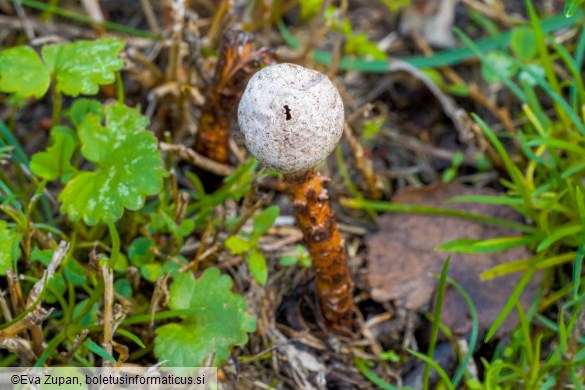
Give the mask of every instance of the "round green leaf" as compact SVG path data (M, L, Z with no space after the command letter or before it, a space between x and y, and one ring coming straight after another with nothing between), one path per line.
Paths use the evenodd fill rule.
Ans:
M50 72L46 65L43 63L34 49L28 46L18 46L0 51L0 91L8 93L13 93L16 97L23 98L27 98L33 96L40 99L46 92L50 84Z
M225 246L234 254L240 254L248 251L251 247L250 242L239 236L230 236L225 242Z
M77 304L74 308L72 314L72 320L77 324L84 326L93 324L97 322L97 316L98 304L94 303L90 306L91 303L89 299L84 299ZM83 318L79 319L82 314Z
M72 130L65 126L57 126L52 128L50 136L51 140L51 144L46 151L35 153L32 157L30 164L30 169L35 175L47 180L54 180L61 177L65 180L73 174L74 169L70 161L75 149L75 136Z
M201 309L194 314L185 316L182 322L164 325L157 329L156 334L154 352L158 359L169 361L168 365L178 367L189 367L200 366L207 362L211 355L215 356L213 364L218 365L225 361L229 356L229 352L232 346L245 344L248 340L247 333L255 331L256 327L256 318L246 313L246 303L245 299L231 291L233 283L231 278L227 275L221 275L219 270L215 268L208 268L199 279L195 280L192 274L178 274L170 287L170 297L169 306L172 310L189 309Z
M278 206L273 205L269 207L260 213L254 218L253 233L256 237L260 236L268 231L268 230L274 223L279 215L280 210Z
M282 257L279 262L280 266L285 267L293 266L294 265L298 262L298 258L296 256L288 255L283 257Z
M100 222L114 223L122 216L124 209L137 210L144 206L145 196L157 194L162 188L165 173L155 137L149 132L143 130L148 120L137 111L118 102L105 107L106 125L102 126L99 116L89 113L78 128L84 157L96 165L95 171L80 171L68 183L59 196L63 209L73 221L82 219L89 225L94 225Z
M142 266L140 269L140 272L142 276L142 277L151 282L156 282L156 281L159 277L163 276L165 272L164 273L163 266L159 263L153 263Z
M266 261L263 255L256 251L252 251L249 255L248 260L248 264L250 271L254 278L260 285L264 285L266 283L268 276L268 271Z
M43 47L42 52L43 59L53 74L56 81L55 87L58 91L70 96L76 96L80 94L93 95L98 94L100 85L113 83L115 79L115 72L121 70L124 64L123 60L118 57L125 44L123 40L117 39L103 39L95 41L79 40L73 43L56 45L48 45Z
M130 245L128 249L128 254L131 264L135 267L139 268L154 261L155 256L151 249L151 248L155 247L155 243L151 240L145 237L139 237L133 241Z
M132 297L133 290L131 285L129 281L125 279L117 279L114 284L114 291L125 298L130 300Z
M95 100L91 99L81 98L77 98L74 102L71 107L68 114L75 126L79 126L83 121L88 114L92 114L97 115L101 123L105 114L104 109L101 103Z
M80 286L84 284L87 279L87 275L85 270L82 265L75 260L71 258L67 263L64 270L65 277L75 286Z
M513 53L520 59L524 61L528 61L532 59L536 56L538 50L537 43L535 35L533 31L530 27L522 26L524 27L518 27L512 30L510 41L510 47Z

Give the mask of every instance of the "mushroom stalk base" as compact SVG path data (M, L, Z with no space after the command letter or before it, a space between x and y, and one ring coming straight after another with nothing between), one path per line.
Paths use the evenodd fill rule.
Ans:
M303 174L284 176L291 198L291 202L295 211L298 225L302 231L312 259L312 267L315 273L316 285L322 312L330 327L336 330L348 330L350 325L352 305L352 284L343 240L340 234L329 205L327 190L322 185L330 180L323 177L313 169Z

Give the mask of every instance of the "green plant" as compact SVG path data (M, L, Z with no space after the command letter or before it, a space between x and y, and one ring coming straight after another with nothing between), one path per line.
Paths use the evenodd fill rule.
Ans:
M169 307L173 310L183 310L192 313L183 315L183 322L164 325L157 329L155 343L155 353L160 360L168 360L169 366L186 367L207 366L210 362L214 365L222 364L229 356L229 349L235 345L244 345L247 341L247 333L256 330L256 319L246 313L246 303L244 298L231 292L233 282L229 276L220 274L219 270L215 268L208 268L197 281L191 274L181 274L176 277L170 288L170 296Z
M53 359L94 367L98 358L116 362L127 359L112 336L127 338L147 352L146 342L134 334L131 325L182 317L182 323L161 326L154 342L155 355L167 359L167 349L178 348L170 360L177 365L219 364L225 360L231 347L247 342L247 333L255 330L255 317L247 314L245 300L231 291L232 280L210 267L197 282L192 275L183 273L191 263L180 253L185 239L200 223L209 223L214 208L229 199L239 200L248 190L258 164L252 160L241 165L216 193L206 195L196 177L190 176L196 191L180 193L166 169L154 135L147 130L148 122L139 109L125 106L120 71L124 63L119 55L125 43L117 38L43 46L40 57L32 47L20 46L0 51L0 92L9 93L14 113L32 99L43 97L51 85L53 93L52 125L48 146L29 158L10 130L0 121L0 160L9 167L0 173L0 213L9 220L0 219L0 274L5 275L9 269L23 271L22 289L26 291L44 268L50 268L55 256L60 256L60 267L55 269L35 303L23 312L16 311L12 320L0 325L2 329L31 329L37 333L47 321L46 342L41 337L34 338L32 343L38 358L30 364L43 365ZM135 283L161 283L167 276L173 277L170 311L150 312L148 301L160 299L157 294L135 289ZM105 103L76 96L97 94L101 86L117 82L118 101ZM108 300L114 293L124 305L131 304L134 313L113 327L112 314L114 299ZM41 311L36 322L22 319L44 301L56 308L48 319ZM199 332L203 338L191 337L188 344L168 339L175 329ZM54 238L70 242L70 249L61 254ZM63 107L62 95L75 97L70 107ZM104 332L98 344L87 333ZM57 349L72 350L71 356L59 355ZM216 326L219 320L234 326ZM136 267L140 272L133 275L130 266ZM57 200L61 210L52 209ZM184 300L193 293L193 301ZM224 318L240 320L232 323ZM7 331L2 337L13 336ZM112 345L119 355L116 359Z
M462 163L464 157L462 152L458 151L453 155L453 157L451 163L451 167L450 167L443 172L442 177L442 181L445 182L450 182L455 178Z
M232 235L225 241L225 245L233 254L237 255L246 254L247 261L250 272L256 281L262 286L266 283L268 276L268 270L265 257L261 252L258 241L262 235L266 233L274 223L279 214L279 206L271 206L256 215L253 219L253 229L250 235L241 231L239 235Z
M335 6L330 6L326 11L324 17L326 22L331 23L331 28L333 31L340 32L345 37L344 52L345 54L369 58L376 60L386 60L388 57L386 53L378 48L376 44L370 40L368 36L364 33L357 33L353 31L350 21L346 18L341 19L337 16L338 10Z
M310 256L308 252L304 246L300 245L295 245L295 253L290 255L285 256L280 259L279 264L284 267L289 267L298 264L303 268L310 268L312 263Z
M514 55L515 59L503 51L496 51L485 54L487 62L483 62L481 70L483 78L490 83L496 83L501 81L500 75L503 74L509 79L517 75L521 82L536 86L536 80L532 75L544 76L545 71L541 65L540 59L536 57L538 53L538 47L536 39L536 35L532 28L525 26L520 26L512 30L510 36L510 52ZM522 69L517 62L520 61L525 65L527 69Z
M583 383L582 363L585 356L585 340L577 329L582 325L582 303L585 298L583 269L585 222L585 190L582 178L585 167L585 127L582 107L585 100L584 82L580 70L585 54L585 29L579 28L573 54L546 35L531 3L527 2L531 25L518 28L512 32L511 51L514 56L499 52L493 54L487 53L459 30L455 31L481 60L483 69L507 87L521 104L521 109L511 111L525 122L515 133L494 132L488 124L477 115L472 115L479 128L498 154L507 175L499 181L506 191L500 196L468 196L451 198L452 202L469 202L508 205L524 216L524 223L513 227L519 234L487 240L460 239L446 243L437 249L466 253L495 253L526 244L535 252L533 257L503 264L485 272L481 278L492 278L515 272L523 272L520 281L485 336L485 342L492 340L496 331L512 311L517 310L521 323L507 346L503 340L490 361L482 359L486 375L483 381L468 380L466 384L472 388L514 388L518 382L529 388L548 388L561 385ZM394 212L416 212L474 219L480 217L466 214L455 215L448 210L355 199L344 204ZM546 285L552 288L525 313L519 305L520 294L538 270L545 270ZM541 313L553 305L560 307L556 324ZM522 158L513 158L509 145L517 145ZM544 344L559 346L547 355L543 353ZM505 225L512 221L488 220L484 222ZM431 356L416 355L431 365ZM547 329L533 331L533 322ZM567 266L573 271L568 274L560 266ZM562 64L565 73L555 71Z
M568 18L574 15L585 0L567 0L565 6L564 13L567 18Z
M395 12L407 7L411 4L411 0L381 0L381 1L390 11Z

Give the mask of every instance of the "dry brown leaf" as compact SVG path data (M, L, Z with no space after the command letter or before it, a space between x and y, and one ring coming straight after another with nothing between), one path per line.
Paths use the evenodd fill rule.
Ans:
M464 254L433 250L434 248L451 240L462 238L483 239L517 235L517 231L506 228L453 218L405 214L385 214L380 219L380 230L366 239L368 250L368 281L372 289L372 298L378 301L394 300L405 308L416 310L428 305L438 283L433 274L439 274L446 258L451 255L449 276L458 282L469 294L478 312L480 329L487 329L504 306L520 278L522 273L511 274L491 280L480 281L480 273L499 264L531 257L531 253L523 246L499 253L477 254ZM465 195L497 195L495 191L488 189L476 189L456 184L434 186L420 190L402 190L392 199L398 203L406 203L445 207L511 220L520 221L520 216L509 207L471 203L442 203L450 197ZM446 290L441 320L457 335L468 333L471 325L466 304L456 291L448 286ZM520 299L521 305L526 309L533 300L541 280L541 274L536 274L526 288ZM502 335L514 327L518 320L514 311L503 324L497 335Z

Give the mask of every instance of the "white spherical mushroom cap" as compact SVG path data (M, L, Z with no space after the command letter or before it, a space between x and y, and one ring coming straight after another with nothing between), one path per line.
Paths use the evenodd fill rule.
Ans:
M287 63L268 66L256 73L250 80L241 99L238 109L238 121L248 149L261 163L274 170L287 174L304 172L314 167L322 161L333 151L343 132L344 120L343 102L334 84L322 73L296 65Z

